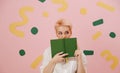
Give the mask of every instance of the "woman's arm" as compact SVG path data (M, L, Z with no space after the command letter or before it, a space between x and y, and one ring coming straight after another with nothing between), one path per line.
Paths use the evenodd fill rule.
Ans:
M63 54L63 52L59 52L61 53L56 54L53 58L44 69L43 72L44 73L53 73L55 66L57 63L65 61L64 55L65 56L69 55L67 54Z
M79 55L77 58L77 73L86 73L85 70L85 69L82 62L82 59Z
M81 51L80 50L76 50L75 53L75 55L77 59L77 69L76 73L86 73L85 70L84 66L82 62L82 58Z
M43 73L53 73L56 63L55 62L51 60L48 65L44 68Z

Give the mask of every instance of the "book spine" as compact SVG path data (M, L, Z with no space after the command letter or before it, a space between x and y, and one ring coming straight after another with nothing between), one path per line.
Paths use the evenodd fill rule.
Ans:
M64 53L66 53L66 48L65 39L63 39L64 47Z

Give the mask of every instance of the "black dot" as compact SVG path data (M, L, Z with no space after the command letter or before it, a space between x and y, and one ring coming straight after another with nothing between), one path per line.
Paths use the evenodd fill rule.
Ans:
M19 52L20 55L23 56L25 55L25 52L22 48Z
M113 32L110 32L109 36L112 38L115 38L116 36L117 35Z
M44 2L47 0L38 0L43 3Z
M36 34L38 33L38 29L35 27L34 26L31 30L31 33L35 35Z

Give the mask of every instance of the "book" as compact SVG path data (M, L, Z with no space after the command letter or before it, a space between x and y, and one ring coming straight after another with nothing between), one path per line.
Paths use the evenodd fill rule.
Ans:
M61 52L66 53L69 55L66 57L74 57L74 53L77 48L77 39L75 38L66 38L62 39L54 39L50 40L51 48L52 57L54 57L57 53Z

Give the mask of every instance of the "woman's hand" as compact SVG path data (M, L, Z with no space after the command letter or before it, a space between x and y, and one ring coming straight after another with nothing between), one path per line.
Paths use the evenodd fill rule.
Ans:
M61 53L57 53L53 58L52 61L55 63L65 62L65 58L63 58L69 54L63 54L63 52L59 52Z
M75 58L76 56L78 61L79 60L82 58L81 51L82 50L78 49L76 50L74 56L75 54Z

